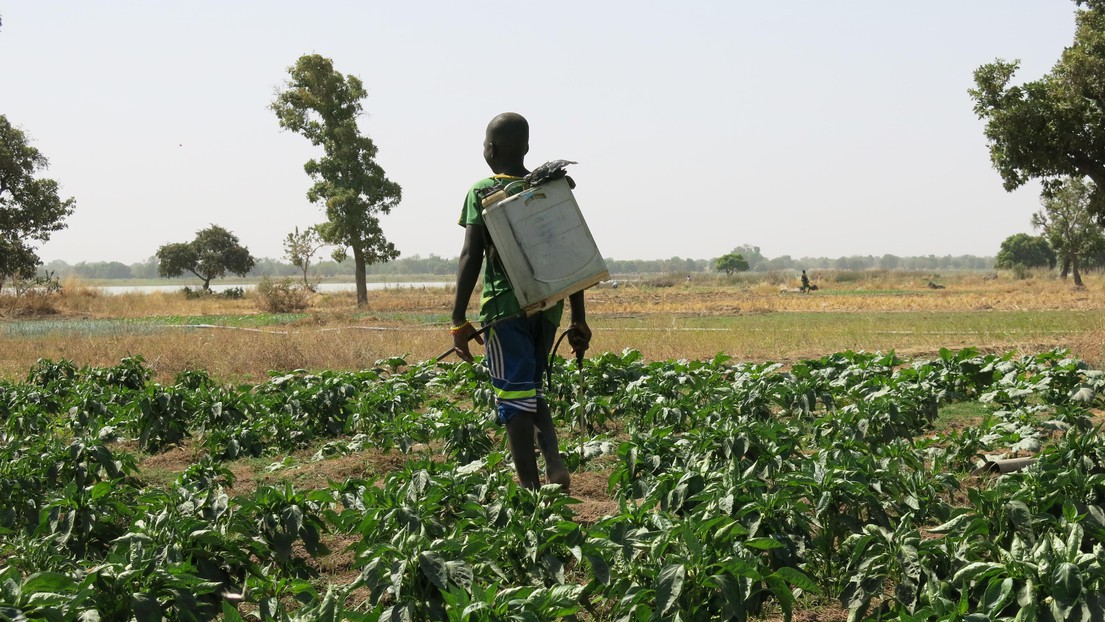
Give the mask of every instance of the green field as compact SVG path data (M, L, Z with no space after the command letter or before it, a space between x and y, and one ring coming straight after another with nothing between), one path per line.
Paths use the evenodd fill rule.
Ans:
M534 492L516 486L481 365L416 363L390 358L360 371L285 374L256 384L229 385L195 370L159 383L143 359L129 358L112 367L81 367L65 361L40 361L21 382L0 382L0 494L9 502L0 519L0 616L12 620L126 619L417 620L577 619L582 620L832 619L1101 619L1105 614L1105 442L1099 430L1105 375L1062 352L985 354L970 349L907 362L888 355L846 352L780 365L739 362L724 356L702 361L648 361L638 352L594 355L585 362L583 403L578 400L574 366L561 358L551 399L574 482L570 493L553 486ZM979 470L992 460L1017 455L1034 457L1031 467L1000 477Z

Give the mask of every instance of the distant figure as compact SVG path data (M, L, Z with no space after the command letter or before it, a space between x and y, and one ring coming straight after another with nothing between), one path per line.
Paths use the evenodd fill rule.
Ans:
M812 292L810 282L805 270L802 270L801 275L801 284L800 291L804 293L809 293L811 290Z
M932 282L934 281L929 281L927 287L930 289L945 289L945 286Z

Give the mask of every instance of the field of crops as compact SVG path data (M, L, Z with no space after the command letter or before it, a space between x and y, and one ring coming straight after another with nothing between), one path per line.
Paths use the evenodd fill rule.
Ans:
M492 411L484 367L383 360L364 372L288 373L254 385L223 385L202 372L182 372L173 383L157 383L141 357L110 367L79 367L66 361L39 361L22 382L0 382L0 620L429 620L735 620L807 616L824 610L859 620L1105 620L1105 442L1098 427L1105 375L1058 351L1032 356L984 354L968 349L905 363L892 355L845 352L788 366L715 360L647 362L635 351L595 356L584 365L585 406L578 406L575 368L561 359L552 396L575 486L568 496L553 485L536 492L517 487ZM978 471L988 458L1035 456L1030 467L1003 476ZM160 456L184 453L189 459L175 470L153 468ZM938 425L957 412L956 425Z

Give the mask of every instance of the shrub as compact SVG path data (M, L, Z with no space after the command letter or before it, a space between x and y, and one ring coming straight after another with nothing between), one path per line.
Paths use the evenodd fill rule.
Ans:
M1033 272L1031 268L1022 263L1016 263L1012 265L1012 271L1015 279L1020 280L1025 280L1033 278Z
M232 287L218 292L208 289L198 289L194 290L186 286L181 289L185 297L190 300L211 297L219 298L229 300L235 300L245 298L245 290L241 287Z
M310 291L302 285L295 283L289 278L285 278L279 281L274 281L265 276L258 285L257 289L258 295L258 305L264 311L274 313L283 313L303 311L309 307Z
M17 316L38 316L51 315L57 313L56 303L62 290L61 284L57 277L51 271L31 279L15 279L9 292L4 292L4 296L0 301L0 312L6 315Z

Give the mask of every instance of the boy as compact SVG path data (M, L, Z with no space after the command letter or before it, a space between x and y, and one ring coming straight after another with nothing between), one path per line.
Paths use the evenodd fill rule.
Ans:
M504 113L495 117L487 126L483 149L484 158L494 175L476 182L468 192L459 222L465 229L464 243L460 255L452 317L454 351L466 362L474 360L467 343L473 338L480 344L485 343L466 316L466 309L483 265L484 282L481 298L480 322L486 324L509 318L491 328L487 335L486 358L496 395L498 418L505 425L512 458L521 484L534 490L542 485L534 447L535 441L544 457L548 482L559 484L566 493L570 485L570 476L559 452L558 440L549 407L542 394L542 379L563 311L563 301L530 317L517 317L520 307L500 262L496 258L482 217L482 198L497 189L522 180L529 172L523 163L529 147L529 127L525 118L515 113ZM581 291L570 296L571 322L568 339L573 351L580 357L588 349L591 333L586 323L584 297Z

